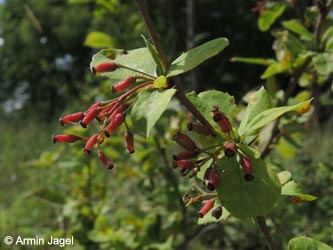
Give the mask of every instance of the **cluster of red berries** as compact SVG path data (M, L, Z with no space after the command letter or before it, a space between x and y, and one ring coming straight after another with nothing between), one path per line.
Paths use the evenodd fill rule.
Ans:
M221 145L210 147L208 149L216 148L215 153L198 147L194 140L191 139L188 135L179 132L173 136L173 140L180 146L186 150L173 155L173 168L180 168L180 174L183 176L190 174L190 177L196 176L202 166L210 160L213 160L210 166L205 170L203 178L206 188L210 191L214 191L219 183L220 179L220 176L215 166L220 157L222 150L226 157L236 157L238 154L239 163L244 172L244 179L247 181L251 181L254 179L253 170L250 158L236 146L236 142L231 137L232 125L224 113L220 111L218 107L213 107L212 112L213 119L218 125L223 133L225 133L227 140ZM195 132L203 135L217 137L213 127L190 123L187 127L189 131ZM205 201L201 209L198 213L198 217L203 217L214 207L215 199L210 199ZM219 206L213 210L211 215L217 219L222 215L222 206ZM187 203L189 204L200 201L206 195L199 195L193 198L189 198ZM206 154L206 156L200 155L202 154Z
M228 118L215 106L212 111L213 119L219 126L222 132L226 134L227 140L223 146L218 147L218 150L214 153L208 153L203 149L199 148L195 142L187 135L179 132L173 136L173 140L180 146L186 150L174 155L173 156L173 167L175 168L180 167L180 172L183 177L192 172L191 177L196 176L202 166L209 160L219 155L221 149L224 149L224 155L228 157L234 157L237 153L241 156L239 162L245 172L244 179L250 181L254 178L251 161L243 152L238 149L235 142L231 138L230 133L232 129L232 126ZM187 127L189 131L195 132L204 135L210 135L214 137L217 136L212 127L190 123ZM212 166L206 169L205 180L207 180L207 188L210 190L214 190L217 184L218 175ZM208 156L197 160L197 157L202 153L206 153Z
M134 146L134 137L126 122L126 114L131 106L133 99L137 94L140 89L145 88L153 87L152 79L148 78L141 75L137 76L128 76L122 81L112 86L111 89L113 93L117 93L133 87L130 90L116 98L107 101L97 102L92 105L84 112L78 112L67 115L59 119L60 125L78 123L85 129L94 120L100 121L101 125L99 132L88 138L85 138L70 134L53 135L53 142L63 142L72 143L78 141L86 141L83 151L84 154L90 154L94 147L97 146L98 150L98 157L101 161L108 169L112 169L114 165L102 151L101 146L105 139L111 135L123 124L125 124L127 131L124 135L126 146L128 153L132 153L135 151ZM123 66L113 62L105 62L107 63L102 63L92 68L93 74L111 72ZM148 81L132 87L139 78Z

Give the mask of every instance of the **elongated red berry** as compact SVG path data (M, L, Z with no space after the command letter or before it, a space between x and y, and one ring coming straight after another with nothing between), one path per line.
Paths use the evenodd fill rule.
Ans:
M113 119L112 119L107 127L104 132L105 136L109 137L125 120L125 115L122 113L117 113Z
M224 133L229 133L231 131L232 127L230 122L228 118L220 111L219 111L218 107L214 107L212 111L213 115L213 119L219 126Z
M75 112L77 113L70 114L63 117L59 119L60 124L63 126L65 124L75 123L80 121L84 116L84 113L82 112Z
M176 141L177 144L186 149L189 151L194 151L198 148L197 147L194 141L188 136L179 132L173 136L173 140Z
M130 154L135 152L134 141L134 136L132 132L126 132L124 136L126 144L126 147L129 154L130 152Z
M227 142L229 143L226 143L224 147L224 151L225 155L229 157L233 157L235 155L236 151L236 147L235 143L231 142Z
M81 122L80 123L82 127L86 128L89 123L95 118L96 118L100 111L99 106L98 107L97 105L93 107L88 109L87 113L86 114L83 118Z
M97 142L98 135L96 134L92 136L91 136L86 143L85 148L84 146L83 152L86 154L90 154L91 152L91 151Z
M203 125L190 123L187 126L188 130L199 134L206 135L212 135L214 134L211 128L211 127Z
M207 187L207 189L211 191L214 191L216 188L219 182L219 175L217 170L213 168L209 171Z
M112 86L111 89L113 93L118 92L120 92L126 89L132 85L136 81L136 77L130 76L127 77L122 81L118 83L117 84Z
M173 159L176 160L183 160L192 159L196 157L201 152L197 151L183 151L175 155L173 155Z
M111 169L115 166L113 164L104 153L100 150L98 152L98 157L107 168L107 169Z
M217 207L213 210L211 214L213 214L211 215L217 219L219 219L222 215L222 206L219 206Z
M214 207L215 199L209 199L211 200L207 200L203 205L201 209L198 213L198 217L201 218L202 218Z
M176 160L174 161L173 162L173 166L174 168L178 167L182 168L191 169L195 167L195 166L194 162L187 160Z
M107 62L99 64L94 67L91 68L91 69L93 73L93 74L100 73L112 72L116 70L118 67L116 63L114 62Z
M79 140L83 140L84 139L75 135L69 134L62 134L60 135L53 135L52 137L53 143L59 142L58 143L64 142L71 143L72 143Z
M252 181L254 178L253 174L253 170L251 162L249 158L245 156L244 156L240 159L240 163L245 173L245 176L244 177L246 181Z
M110 122L114 119L117 114L122 113L130 106L126 103L121 105L120 105L114 109L111 115L110 114L109 120Z

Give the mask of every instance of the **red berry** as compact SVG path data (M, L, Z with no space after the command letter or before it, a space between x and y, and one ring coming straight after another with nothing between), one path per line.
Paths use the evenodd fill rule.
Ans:
M130 76L126 78L122 81L111 87L113 93L122 91L126 89L134 83L135 83L136 79L136 77Z
M105 136L109 137L125 120L125 115L122 113L117 113L114 118L115 119L112 119L107 127L104 132L105 134Z
M219 219L222 215L222 206L219 206L212 211L212 216L216 218L217 219Z
M86 128L89 123L95 118L96 118L100 111L99 107L100 103L97 105L95 104L88 109L86 115L85 115L80 123L82 127Z
M176 160L185 160L194 158L201 152L197 151L183 151L177 154L178 155L173 155L173 159Z
M110 122L114 119L117 114L122 113L129 107L129 105L125 103L125 104L120 105L114 109L110 116L109 115L109 120Z
M117 65L115 62L107 62L99 64L94 67L91 68L91 69L93 73L94 74L98 73L102 73L111 72L116 70L118 66Z
M215 199L209 199L211 200L207 200L204 204L201 209L198 213L198 215L201 219L202 218L213 208L215 201Z
M87 140L89 141L87 141L83 151L84 151L85 154L90 154L92 149L97 142L98 134L96 134L94 135Z
M208 178L208 182L207 187L210 191L214 191L216 188L219 182L219 177L218 173L216 169L212 168L209 172Z
M245 173L245 176L244 177L246 181L252 181L254 179L252 165L250 159L247 157L245 156L240 159L240 163Z
M70 114L63 117L59 119L60 124L63 126L65 124L75 123L80 121L84 116L84 113L82 112L75 112L77 113Z
M187 126L188 130L191 131L195 132L199 134L206 135L214 135L213 131L212 131L211 127L203 125L190 123Z
M174 168L179 167L189 169L191 169L195 167L195 165L192 161L186 160L175 160L177 161L173 161L173 166Z
M107 168L107 169L111 169L115 166L113 164L101 150L98 151L98 156L99 158L102 162Z
M236 147L235 143L231 142L227 142L229 143L225 144L224 148L225 148L224 152L226 156L231 157L233 157L235 155L236 151Z
M178 132L177 134L173 136L173 140L182 147L188 150L189 151L194 151L198 148L197 147L194 141L188 136L184 134Z
M130 154L135 152L134 143L134 137L133 133L129 132L126 132L124 136L126 144L126 147L129 154L130 152Z
M60 142L58 143L63 142L72 143L78 140L82 140L82 138L75 135L69 134L63 134L61 135L53 135L52 137L53 143Z
M218 107L214 107L212 111L213 115L213 119L220 127L223 133L229 133L231 131L232 127L230 122L226 116L220 111Z

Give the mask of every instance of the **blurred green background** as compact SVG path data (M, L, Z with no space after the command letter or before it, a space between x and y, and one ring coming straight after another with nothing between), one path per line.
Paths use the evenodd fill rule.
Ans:
M167 166L175 150L170 143L170 136L177 128L169 126L171 116L176 124L184 116L175 102L168 115L159 122L160 126L153 137L148 140L138 135L136 153L130 158L125 153L122 137L112 138L107 153L118 163L113 171L106 171L95 158L82 155L81 151L82 145L52 145L51 135L65 132L82 133L79 127L60 128L57 121L60 116L79 110L85 110L94 101L110 97L109 83L103 78L93 77L89 69L90 58L101 48L110 47L132 49L145 46L140 34L146 34L144 24L133 0L2 0L0 4L0 213L0 249L59 249L59 247L6 246L2 241L5 235L28 237L75 237L75 244L66 249L133 249L156 250L185 249L265 249L265 243L257 226L250 221L242 222L231 218L222 224L197 225L196 211L198 207L185 208L181 200L182 195L191 190L191 181L182 178ZM239 100L248 91L265 83L260 77L264 70L261 66L231 63L230 58L237 55L253 57L270 57L274 55L272 48L273 37L268 33L260 32L257 27L258 14L250 10L255 6L255 1L186 0L157 0L148 2L154 23L170 59L177 57L181 52L213 38L224 36L230 40L230 46L220 55L205 63L190 74L180 78L185 89L200 91L212 88L229 92ZM276 239L282 245L296 235L307 235L331 245L333 223L332 186L333 150L332 112L326 109L311 125L305 136L301 134L298 140L303 147L289 149L290 145L281 145L272 153L277 165L292 172L295 180L300 182L306 192L319 197L315 202L294 205L285 197L270 214L268 222Z

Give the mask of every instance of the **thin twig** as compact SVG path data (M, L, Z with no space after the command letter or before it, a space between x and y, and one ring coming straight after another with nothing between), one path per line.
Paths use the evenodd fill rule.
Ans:
M150 17L149 14L147 6L144 0L136 0L137 5L140 11L142 18L143 18L150 36L155 47L156 47L157 53L166 71L167 71L169 67L169 63L160 42L157 34L155 30ZM171 80L170 78L170 83L176 87L177 91L175 95L178 100L192 113L194 117L195 117L204 125L209 126L211 129L212 127L203 115L198 110L186 96L179 83L173 78Z
M263 216L260 216L256 217L257 222L261 230L265 237L269 250L273 250L275 249L274 246L271 234L269 229L266 223L265 217Z
M322 30L326 21L326 18L329 12L333 7L333 0L328 0L325 6L319 6L320 13L319 14L317 18L317 22L315 26L315 33L314 31L315 37L316 47L318 50L319 44L319 42L322 34ZM320 2L319 4L321 4Z

